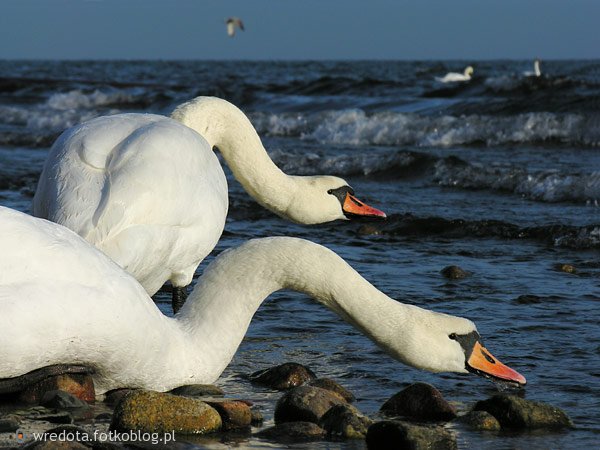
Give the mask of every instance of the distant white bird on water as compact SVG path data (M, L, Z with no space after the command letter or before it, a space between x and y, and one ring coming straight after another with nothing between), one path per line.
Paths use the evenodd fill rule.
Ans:
M460 73L452 72L448 73L443 77L436 77L436 80L443 83L455 82L464 81L469 81L471 78L474 71L473 66L469 66L465 68L464 73Z
M527 71L523 72L523 75L527 77L531 77L535 76L536 77L540 77L541 75L540 65L541 61L539 59L535 59L534 64L534 71Z
M231 38L235 35L235 31L236 27L243 31L244 31L244 27L243 23L241 19L236 17L228 17L230 18L226 19L227 33Z

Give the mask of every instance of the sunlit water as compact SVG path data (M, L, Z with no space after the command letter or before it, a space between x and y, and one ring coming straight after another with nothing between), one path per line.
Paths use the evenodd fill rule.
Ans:
M27 212L48 147L64 127L98 115L127 111L168 113L177 103L200 94L225 96L250 114L274 160L288 172L300 174L331 173L345 177L363 200L390 213L468 221L497 220L523 227L559 225L600 226L600 114L600 62L547 63L548 78L538 82L520 80L518 73L529 68L527 63L505 62L475 64L478 77L472 84L448 88L435 83L432 77L461 67L464 63L176 63L0 62L0 146L0 204ZM343 222L307 227L290 224L257 207L228 173L230 184L230 214L222 240L197 273L219 252L256 236L289 235L310 239L332 248L382 291L400 301L473 319L492 354L527 377L526 398L548 402L567 411L577 428L563 432L483 433L450 423L461 448L587 449L597 447L600 440L600 260L600 228L586 227L577 246L546 239L507 239L499 235L469 236L437 233L365 235L358 233L359 223ZM282 394L248 384L241 375L290 360L310 366L319 375L336 379L356 394L356 407L375 418L383 401L415 380L435 384L460 411L498 391L493 382L471 375L425 373L396 363L340 318L300 294L280 291L261 306L234 359L218 382L230 396L250 399L262 408L268 425L272 423L274 403ZM453 263L473 273L465 280L447 281L438 271ZM294 446L298 448L362 448L365 443L327 443ZM269 443L250 437L231 437L239 447L273 447ZM553 265L566 262L578 268L576 275L556 271ZM158 293L159 308L170 315L169 294ZM540 297L533 302L517 300L525 293ZM201 445L219 447L221 443L201 440Z

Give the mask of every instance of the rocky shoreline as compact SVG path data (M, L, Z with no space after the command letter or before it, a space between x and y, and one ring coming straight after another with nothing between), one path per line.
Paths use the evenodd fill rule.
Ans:
M246 376L249 382L282 392L274 410L274 426L267 426L260 410L250 400L227 398L220 388L210 385L183 386L168 393L163 393L138 389L118 389L96 399L90 374L73 374L51 375L17 393L0 397L0 447L37 448L103 448L147 448L156 444L173 448L188 442L199 445L198 439L207 444L220 442L227 437L243 440L253 438L284 444L318 441L364 440L369 449L405 448L414 449L457 449L456 428L464 427L489 433L555 430L572 428L573 424L564 412L548 404L527 400L516 395L498 394L477 403L463 415L433 385L417 382L396 393L381 406L379 413L368 417L351 404L356 396L334 380L318 377L309 369L299 364L286 363Z

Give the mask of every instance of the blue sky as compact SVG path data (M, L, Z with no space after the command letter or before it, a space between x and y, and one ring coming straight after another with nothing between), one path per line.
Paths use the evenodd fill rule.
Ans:
M91 59L430 59L529 59L596 58L600 57L600 0L295 0L0 0L0 59ZM224 18L237 15L245 21L246 31L230 39L225 32Z

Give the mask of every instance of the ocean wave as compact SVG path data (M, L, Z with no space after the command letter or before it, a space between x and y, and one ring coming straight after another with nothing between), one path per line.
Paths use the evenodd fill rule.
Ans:
M516 167L497 167L465 162L456 157L449 157L437 161L434 166L433 180L439 184L444 186L468 189L489 189L510 192L534 200L548 202L584 202L595 204L600 200L600 171L596 171L586 174L569 174L556 171L542 171L531 173L522 168Z
M269 151L269 155L278 166L288 173L298 175L314 175L326 173L342 177L359 176L372 176L392 178L405 178L426 177L433 183L446 187L471 190L486 190L508 192L534 201L554 203L558 202L583 203L597 205L600 201L600 171L593 171L589 173L568 173L555 170L539 171L529 171L520 167L509 165L485 164L465 161L455 156L440 157L420 152L409 151L342 153L331 156L314 152L304 153L292 152L277 149Z
M404 151L389 153L381 153L341 154L334 156L325 156L315 153L305 153L299 154L276 149L269 152L270 157L281 169L288 173L298 175L316 175L325 173L345 177L351 176L390 175L395 177L408 176L416 176L431 166L435 158L423 153Z
M274 136L289 136L326 143L356 145L404 146L409 145L421 147L448 147L462 145L484 144L490 146L512 144L521 144L556 143L596 146L600 145L600 115L561 114L545 112L520 114L508 116L469 115L465 116L427 116L410 113L384 112L369 114L359 109L352 109L308 114L286 113L277 114L265 113L253 113L250 118L259 132Z
M51 94L46 103L50 108L57 110L88 109L105 106L114 105L120 105L133 103L138 101L138 97L130 92L119 90L115 90L107 93L97 89L87 94L80 90L73 90L68 92Z
M527 227L523 227L507 222L496 220L479 220L449 219L441 217L419 217L409 214L392 214L384 224L370 224L369 227L359 229L359 233L401 237L412 236L438 236L454 239L477 238L518 239L537 240L552 246L576 249L600 248L600 224L581 226L560 225L556 224Z

